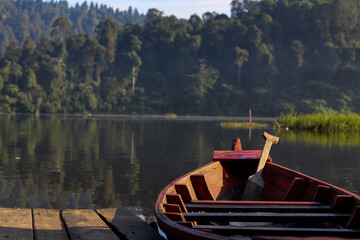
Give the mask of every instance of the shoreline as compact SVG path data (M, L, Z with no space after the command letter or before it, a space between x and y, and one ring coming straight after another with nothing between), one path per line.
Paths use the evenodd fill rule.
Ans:
M0 113L0 115L5 116L30 116L43 117L43 116L47 117L51 116L64 117L78 118L101 119L113 119L136 120L168 120L191 121L246 121L250 120L248 116L205 116L183 115L167 115L153 114L155 115L147 114L100 114L102 113L96 114L90 114L92 113L84 114L37 114L39 115L24 113L13 113L9 114L5 113ZM268 122L276 121L276 117L252 117L253 121Z

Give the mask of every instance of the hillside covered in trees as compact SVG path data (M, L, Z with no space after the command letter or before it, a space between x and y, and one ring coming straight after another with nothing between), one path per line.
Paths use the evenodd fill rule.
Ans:
M0 62L0 112L59 113L91 112L112 113L163 113L217 115L244 115L250 107L259 115L275 115L281 112L360 112L360 2L356 0L277 0L245 1L235 0L231 4L231 16L208 12L201 17L194 15L187 19L179 19L174 16L167 16L155 9L149 9L143 24L122 24L113 17L107 17L96 26L93 36L80 29L75 31L74 22L69 15L58 15L48 26L49 36L44 35L38 39L28 34L22 44L12 41L6 46ZM34 4L31 0L16 0L14 4ZM69 9L65 2L53 3ZM42 25L33 24L40 28L47 28Z
M6 46L13 40L17 40L21 46L28 35L37 43L42 35L50 37L51 27L56 18L61 17L65 17L70 20L72 33L75 34L84 33L90 36L94 36L94 29L101 21L108 17L111 17L121 24L125 24L129 22L135 24L144 24L144 14L140 14L137 10L130 7L127 11L112 8L102 4L101 5L91 2L89 5L86 1L80 4L70 7L68 3L64 0L47 2L40 0L8 0L4 1L0 1L0 54L3 54Z

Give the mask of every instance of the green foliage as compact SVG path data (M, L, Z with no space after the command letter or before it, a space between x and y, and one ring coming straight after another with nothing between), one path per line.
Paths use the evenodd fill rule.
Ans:
M277 115L281 113L360 113L360 21L358 3L354 0L300 1L248 0L231 2L231 16L208 11L201 17L193 15L187 20L165 15L157 9L150 9L145 16L130 8L126 13L101 5L82 3L70 8L66 2L29 1L0 1L0 52L2 56L0 60L0 110L7 112L37 112L64 113L68 112L157 113L228 115L246 115L249 107L264 115Z
M187 75L188 85L188 92L192 97L201 99L205 96L209 89L212 89L218 77L218 71L206 65L205 61L201 59L200 61L199 59L199 65L196 72L192 74Z
M114 60L118 34L119 31L121 26L112 18L107 18L99 24L96 28L95 32L98 40L101 45L105 47L105 57L108 62L112 63Z
M52 29L50 33L50 36L54 39L58 39L61 41L63 41L65 36L71 35L71 24L68 18L64 17L60 17L56 19L52 25Z
M221 125L221 127L230 128L253 128L251 127L258 128L263 128L268 126L269 125L265 123L261 123L239 122L223 122L219 125Z
M306 130L318 132L360 132L360 116L355 114L331 114L319 113L317 114L298 114L300 115L292 114L283 114L278 117L277 120L281 127L297 130Z
M82 33L86 33L87 35L94 36L94 31L99 22L108 17L112 17L118 22L123 24L130 23L143 25L145 16L131 7L127 10L121 11L118 9L114 9L105 5L100 5L91 3L90 6L85 2L81 5L77 4L75 6L69 7L67 2L61 1L25 0L11 0L7 1L0 1L0 7L1 11L0 20L0 54L4 54L4 48L10 41L15 40L22 44L29 35L38 42L42 35L49 37L56 37L62 39L64 34L72 32L77 34Z

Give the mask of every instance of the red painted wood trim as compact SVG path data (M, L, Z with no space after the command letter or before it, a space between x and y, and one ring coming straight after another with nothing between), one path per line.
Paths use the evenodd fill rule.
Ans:
M165 212L170 213L182 213L182 212L179 205L175 204L163 204L163 206L165 210Z
M210 192L205 179L204 175L200 174L194 174L190 176L191 182L197 197L200 200L214 200L214 199Z
M315 201L319 202L323 204L327 204L330 203L331 194L332 190L331 187L323 185L318 185L318 188L314 196L313 202L314 201Z
M181 195L182 198L184 203L190 203L192 199L189 191L186 185L184 184L175 184L175 188L177 193Z
M318 185L322 185L331 187L335 193L334 196L337 194L342 194L340 195L347 194L353 196L354 196L354 201L358 204L360 205L360 197L357 195L348 191L330 184L320 180L304 174L290 169L276 164L274 163L267 163L267 164L264 170L268 168L271 171L273 171L284 176L290 177L292 178L296 176L299 177L303 178L307 183L306 190L307 191L311 192L310 188L314 187L314 193L315 192ZM313 194L310 197L304 201L312 200L314 195Z
M166 197L167 203L170 204L174 204L179 205L180 208L182 212L187 212L187 210L184 203L181 198L182 197L178 194L167 194Z
M353 197L350 195L337 195L334 200L332 204L332 212L338 213L341 212L349 212L351 207L352 206L354 202L353 201Z
M241 142L239 138L235 139L234 138L232 145L232 150L235 151L242 151L242 149Z
M284 196L282 200L285 201L294 201L300 199L304 191L305 185L305 180L301 178L297 177L296 176L293 180L289 189Z
M346 226L346 228L355 228L359 229L360 227L360 206L356 206L356 207Z
M247 212L273 212L302 213L308 212L309 213L329 212L331 209L331 205L240 205L218 204L186 204L186 208L187 208L189 212Z
M189 222L184 222L179 221L175 222L177 223L188 228L191 228L195 225L193 223Z
M351 217L351 214L345 214L323 213L262 213L257 212L253 213L204 213L183 213L184 218L188 221L195 221L199 222L206 221L234 221L257 222L274 222L272 221L297 222L315 223L320 222L343 222L347 220Z
M170 220L175 221L185 222L185 219L183 215L178 213L168 213L166 212L165 214Z
M262 150L245 150L243 151L214 151L213 156L213 160L230 161L251 161L258 162L260 158ZM270 161L271 163L271 158L269 155L267 161Z
M318 205L322 204L320 202L306 201L241 201L221 200L215 200L217 201L209 200L192 200L191 203L194 204L220 204L239 205Z

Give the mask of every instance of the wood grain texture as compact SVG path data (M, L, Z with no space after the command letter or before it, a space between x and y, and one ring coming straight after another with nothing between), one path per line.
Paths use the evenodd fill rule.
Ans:
M181 195L177 194L168 194L166 195L167 203L172 204L180 205L178 206L180 207L182 212L187 212L187 210L183 201L181 197Z
M312 205L317 206L321 204L319 202L303 201L246 201L226 200L219 200L215 201L205 200L192 200L191 203L194 204L211 204L216 205L221 204L221 205L225 204L230 205Z
M32 214L31 209L20 209L0 208L0 239L12 239L31 240L33 239L32 218Z
M179 205L173 204L163 204L165 211L165 212L176 213L181 213L181 210Z
M194 174L190 176L191 181L197 197L200 200L214 200L214 199L209 189L206 181L204 175L200 174Z
M328 212L332 209L330 205L322 205L318 206L314 205L238 205L220 204L214 205L216 204L186 204L186 208L187 208L189 212L275 212L282 213L280 212L297 213L303 213L310 212L308 213ZM175 207L171 209L169 205L169 212L177 212ZM165 205L164 205L165 209L167 209Z
M190 203L192 199L189 191L187 186L185 185L187 184L175 184L175 188L177 193L180 194L185 204L186 203Z
M106 224L93 210L87 209L82 209L80 210L63 210L61 214L67 227L69 235L71 239L76 239L97 240L112 240L119 239Z
M33 209L34 232L36 240L55 239L61 240L65 239L69 239L65 228L60 216L60 212L59 210L47 209Z
M126 239L131 240L140 240L144 239L145 240L149 239L156 240L162 240L163 238L153 229L145 222L133 213L124 207L119 208L105 209L98 209L97 211L107 222L111 224L111 226L115 228L123 235L125 235Z
M258 222L271 222L276 221L293 222L305 222L309 223L316 222L332 222L336 223L339 222L343 222L350 219L351 215L349 214L318 213L269 213L265 212L237 213L203 213L182 213L186 221L235 221Z
M346 229L322 228L292 228L270 227L249 227L227 226L209 226L203 225L201 226L193 226L194 229L201 230L210 230L215 231L220 234L223 233L226 235L239 234L243 235L262 236L270 236L292 236L288 239L298 239L293 236L309 236L309 239L320 239L314 236L322 236L321 240L322 239L339 239L337 237L359 237L360 231L356 230ZM325 236L330 236L326 238Z

